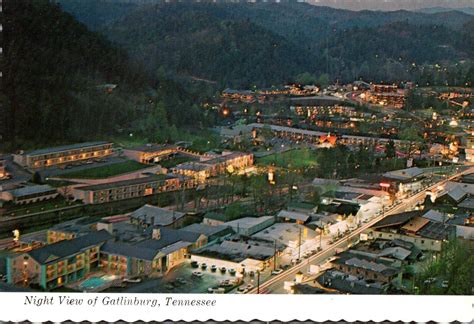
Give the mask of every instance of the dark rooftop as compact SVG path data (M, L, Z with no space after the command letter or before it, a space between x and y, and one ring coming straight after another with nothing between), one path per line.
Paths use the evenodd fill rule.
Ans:
M27 252L28 255L41 264L45 264L51 261L71 256L79 252L83 249L93 246L106 241L112 237L106 230L100 230L102 231L92 232L86 235L70 240L65 240L58 242L36 249Z
M157 249L151 246L138 246L130 244L112 241L108 241L102 246L101 251L106 253L137 258L138 259L152 261L156 256L159 253L160 249Z
M80 143L68 145L49 148L35 150L27 152L26 152L22 155L39 155L53 153L71 150L85 148L101 145L107 144L111 144L111 143L104 141L100 141L96 142L90 142Z
M92 191L111 189L124 186L143 184L151 182L162 181L168 178L174 178L174 176L169 175L165 175L159 174L161 175L151 175L146 177L126 180L119 181L87 186L77 188L77 190Z
M417 216L421 216L423 212L424 211L408 211L410 212L405 212L391 215L387 216L372 226L372 228L378 228L394 226L403 224Z
M146 144L144 145L128 148L125 149L127 150L151 153L149 152L156 152L161 151L167 149L176 149L177 147L176 145L166 144Z

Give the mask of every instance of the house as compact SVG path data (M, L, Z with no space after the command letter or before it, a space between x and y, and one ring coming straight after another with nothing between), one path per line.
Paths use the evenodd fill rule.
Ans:
M186 213L176 211L162 208L147 204L134 211L130 215L130 222L133 224L139 224L142 226L150 226L154 227L158 226L163 227L179 227L183 223Z
M172 155L178 153L178 147L174 145L162 144L145 144L145 145L129 148L123 150L124 155L131 159L141 163L150 164L155 163L167 158Z
M452 236L456 229L451 225L432 221L426 218L420 217L425 213L422 211L411 211L390 215L379 221L370 228L366 233L369 238L391 240L398 239L412 243L418 248L422 250L437 251L441 251L442 241Z
M455 187L442 193L438 195L435 201L435 204L442 204L454 206L458 206L468 195L469 194L460 187L462 186L455 186Z
M390 262L386 262L377 258L375 259L361 255L357 255L350 252L343 252L332 262L335 269L349 275L358 277L362 277L367 280L373 280L385 283L389 283L400 273L400 269L393 267Z
M305 213L298 212L294 211L285 210L281 210L277 215L277 219L280 221L290 222L294 222L298 224L304 224L308 222L311 218L311 216Z
M36 150L27 152L23 152L13 155L14 162L21 166L31 169L36 169L67 164L94 159L103 158L112 154L112 143L101 141L103 142L89 142L50 148Z
M99 267L99 254L100 248L107 240L111 238L110 234L105 231L96 231L80 237L69 240L63 240L31 251L10 256L7 257L7 282L11 284L23 284L21 285L36 284L47 291L81 279Z
M178 190L180 187L180 179L178 176L168 175L155 175L154 174L145 177L112 182L107 182L100 184L79 187L73 188L73 195L75 199L81 200L86 204L95 204L140 197L152 195L163 192Z
M271 216L263 216L261 217L246 217L224 223L225 226L229 226L238 234L246 236L249 236L266 228L272 225L275 221L275 217Z
M5 201L11 201L17 205L22 205L29 204L52 199L56 198L59 194L56 188L54 188L48 185L32 185L16 189L4 191L0 192L0 198Z

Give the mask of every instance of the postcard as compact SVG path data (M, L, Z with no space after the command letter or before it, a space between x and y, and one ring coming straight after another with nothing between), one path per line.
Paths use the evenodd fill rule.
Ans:
M223 321L451 321L469 322L473 319L474 272L474 7L472 1L418 0L50 0L7 0L0 2L1 15L0 200L0 320L11 321Z

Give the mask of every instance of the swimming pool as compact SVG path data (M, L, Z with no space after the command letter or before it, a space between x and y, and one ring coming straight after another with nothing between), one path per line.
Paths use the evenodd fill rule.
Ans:
M102 286L103 286L116 278L116 276L110 275L103 275L105 276L97 277L92 277L87 279L80 284L79 287L83 289L90 290L98 288Z

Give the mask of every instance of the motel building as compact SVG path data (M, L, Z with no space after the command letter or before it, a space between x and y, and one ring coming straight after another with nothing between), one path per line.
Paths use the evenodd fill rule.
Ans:
M52 199L56 198L59 194L56 188L54 188L48 185L35 185L31 186L27 186L20 188L0 192L0 199L7 201L12 201L16 205L24 205L38 202Z
M112 236L105 231L98 231L70 240L65 240L23 253L7 257L6 261L7 277L7 282L10 284L27 286L31 284L39 285L43 290L50 290L84 278L98 267L99 263L99 252L102 244Z
M113 144L108 142L89 142L85 143L82 143L58 147L42 149L27 152L23 152L13 155L14 162L21 166L31 169L37 169L68 164L87 160L103 158L112 154L112 148Z
M26 252L8 256L6 264L7 272L7 282L14 285L25 286L33 285L47 291L63 286L68 286L74 288L90 276L106 275L113 275L120 278L135 276L161 276L176 266L187 260L190 251L205 246L209 240L205 234L159 227L148 230L126 222L121 222L105 228L98 225L98 231L85 231L76 233L77 237L61 240Z
M146 145L130 148L124 149L123 151L124 155L131 159L141 163L147 164L151 164L156 163L173 155L178 153L178 147L174 145L158 144L146 144Z
M81 200L86 204L96 204L127 199L147 196L163 192L178 190L180 187L180 181L179 177L170 175L151 175L146 177L120 181L87 186L74 188L73 191L73 195L75 199Z

